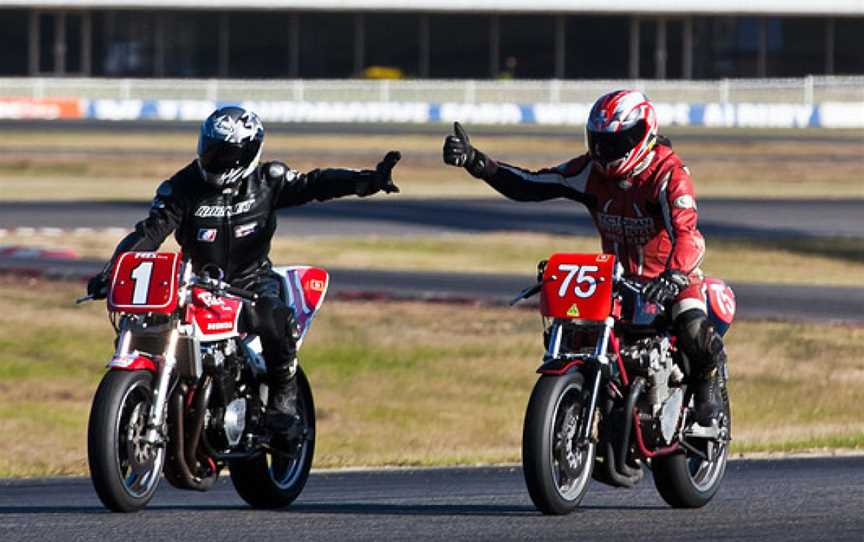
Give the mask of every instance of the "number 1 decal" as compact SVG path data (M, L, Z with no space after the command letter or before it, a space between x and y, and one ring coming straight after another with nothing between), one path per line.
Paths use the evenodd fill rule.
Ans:
M145 261L132 270L131 277L135 283L132 305L147 305L151 276L153 267L153 261Z
M569 272L561 284L558 293L560 297L564 298L569 287L575 276L576 278L576 284L574 288L574 294L582 299L591 297L597 289L597 279L588 273L595 273L599 270L599 266L582 266L570 264L560 264L558 270ZM587 287L583 289L582 286L587 284Z

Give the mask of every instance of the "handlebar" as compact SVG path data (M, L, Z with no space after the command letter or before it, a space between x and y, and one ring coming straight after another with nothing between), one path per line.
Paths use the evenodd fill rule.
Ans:
M642 294L645 289L647 285L642 283L621 277L617 279L616 283L621 286L633 292L638 294Z
M637 294L641 295L644 291L647 285L624 277L620 275L613 277L614 284L621 286ZM511 306L515 305L521 301L529 298L539 293L541 290L545 281L541 281L523 290L514 298L510 302ZM550 280L555 278L550 276Z
M227 283L217 279L211 278L205 275L204 277L193 277L188 285L205 289L212 292L219 294L225 293L254 303L259 298L258 294L252 291L232 286Z

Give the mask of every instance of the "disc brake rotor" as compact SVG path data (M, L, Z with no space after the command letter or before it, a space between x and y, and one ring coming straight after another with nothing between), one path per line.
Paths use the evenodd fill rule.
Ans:
M128 466L134 474L143 474L147 472L151 469L154 458L154 449L152 445L144 441L144 436L146 432L146 415L143 411L144 403L138 403L131 413L126 432L126 445Z
M559 468L564 475L568 478L573 478L577 476L582 463L582 454L574 449L574 440L578 426L578 420L575 414L576 405L570 405L563 413L563 418L561 427L556 434L555 442L556 458L559 464Z

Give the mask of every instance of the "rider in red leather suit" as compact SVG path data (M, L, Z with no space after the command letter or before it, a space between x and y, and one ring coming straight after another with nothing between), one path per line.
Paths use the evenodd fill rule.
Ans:
M485 181L502 194L517 201L542 201L557 198L571 199L586 205L601 236L603 252L616 255L628 275L647 281L646 298L669 306L679 341L692 366L695 408L699 421L706 424L716 417L718 406L716 368L726 360L722 340L708 320L700 267L705 251L705 242L697 227L697 206L689 171L672 149L668 139L658 135L655 109L642 93L634 91L617 91L600 97L593 107L586 126L589 152L556 167L532 171L495 161L473 147L463 129L456 123L455 134L445 138L444 163L466 168L472 175Z

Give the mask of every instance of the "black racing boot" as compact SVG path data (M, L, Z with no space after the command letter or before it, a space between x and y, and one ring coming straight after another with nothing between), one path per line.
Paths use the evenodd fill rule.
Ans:
M722 339L701 310L692 310L681 314L676 320L677 333L681 347L691 363L691 386L694 392L693 396L694 402L693 415L695 422L707 427L719 417L722 402L718 370L726 364L726 354Z
M269 376L270 386L270 391L268 395L268 404L265 415L266 427L287 441L299 437L302 429L302 422L297 408L298 394L298 387L296 377L296 361L272 369Z
M715 368L698 375L694 375L694 381L692 385L694 390L693 398L694 404L692 411L693 419L700 425L704 427L710 427L713 421L719 419L721 406L720 387L718 370Z

